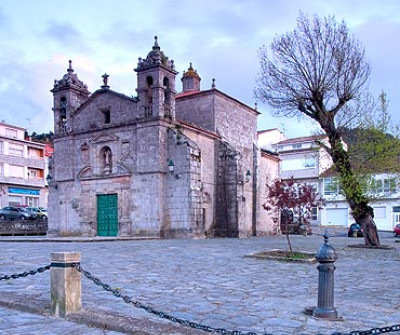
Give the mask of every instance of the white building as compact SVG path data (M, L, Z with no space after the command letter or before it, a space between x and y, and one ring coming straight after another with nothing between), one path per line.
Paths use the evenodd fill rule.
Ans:
M278 153L280 161L279 177L283 180L293 178L301 182L313 185L326 201L326 206L320 209L313 208L311 223L323 226L347 226L354 221L347 203L341 189L335 172L332 167L333 163L331 158L325 149L319 143L328 144L326 136L311 136L288 139L282 132L277 129L258 131L258 146ZM400 222L400 199L399 174L377 173L369 177L369 187L365 188L370 200L370 204L374 209L374 220L379 230L392 231L395 225Z
M36 207L40 206L44 207L47 202L45 188L45 164L44 155L45 145L27 140L25 137L25 129L0 122L0 207L20 205L31 206Z
M320 143L328 145L327 136L311 136L294 138L288 139L282 132L277 129L271 129L258 132L258 145L262 148L278 153L280 161L279 172L279 177L283 180L287 180L293 178L302 183L306 183L313 186L316 191L321 194L322 187L320 177L320 175L331 167L333 163L331 158L324 148ZM312 210L311 224L321 224L321 217L319 208L315 207Z
M367 194L370 198L370 204L374 210L374 220L377 226L378 230L387 231L392 231L395 225L400 222L400 202L399 175L394 173L390 174L386 173L378 173L370 177L369 185L366 190ZM326 199L327 203L326 207L321 212L321 224L328 226L345 226L354 221L347 203L341 189L337 178L329 171L322 177L323 183L323 187L322 196Z

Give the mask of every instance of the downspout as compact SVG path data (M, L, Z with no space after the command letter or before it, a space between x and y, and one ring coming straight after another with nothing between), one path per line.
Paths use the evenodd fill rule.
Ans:
M253 178L252 183L253 181L252 190L252 234L253 236L257 236L257 189L258 183L257 185L258 177L258 165L257 156L258 150L257 146L253 143Z

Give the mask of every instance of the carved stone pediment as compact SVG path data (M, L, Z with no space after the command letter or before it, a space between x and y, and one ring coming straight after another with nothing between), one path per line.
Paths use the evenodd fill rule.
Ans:
M128 175L132 174L132 168L122 162L118 162L117 165L117 172L121 174L130 174Z
M115 135L107 133L103 134L98 135L91 140L91 143L101 143L110 142L119 141L119 137Z
M86 166L80 170L78 174L78 180L90 177L92 177L93 173L92 168L90 166Z

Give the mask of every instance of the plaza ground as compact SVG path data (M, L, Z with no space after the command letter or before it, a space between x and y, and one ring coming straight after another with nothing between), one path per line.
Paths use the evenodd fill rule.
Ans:
M335 306L343 321L332 321L314 318L303 313L305 308L317 305L318 283L317 264L295 264L249 258L244 256L257 252L270 249L287 249L286 236L240 239L143 240L108 240L84 239L50 240L44 237L20 238L1 238L0 243L2 250L0 258L1 275L17 273L50 264L50 252L81 251L83 268L114 288L133 299L170 315L212 327L249 332L279 334L328 334L388 326L400 323L400 296L398 281L400 277L400 243L388 232L380 232L381 243L392 248L379 250L352 247L364 243L362 239L348 238L344 230L329 230L332 236L329 240L337 253L335 277ZM81 324L48 316L50 303L50 272L0 282L0 334L25 334L28 328L31 334L48 334L49 329L53 329L52 334L116 334L124 332L134 334L207 334L200 331L177 325L125 303L86 278L82 278L82 291L83 309L88 313L78 318ZM295 250L316 252L323 242L322 229L315 229L313 236L291 236ZM94 328L96 315L105 320L109 317L109 330ZM127 328L115 329L110 326L125 323Z

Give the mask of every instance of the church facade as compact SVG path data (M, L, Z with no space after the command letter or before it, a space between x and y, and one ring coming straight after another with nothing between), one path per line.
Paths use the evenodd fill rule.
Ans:
M278 160L276 156L260 151L257 147L257 111L217 89L214 82L209 90L200 90L201 78L191 65L181 78L183 89L178 93L176 89L177 72L173 61L166 57L156 38L152 49L144 59L140 58L135 71L137 75L137 97L129 97L112 90L108 84L108 75L103 75L103 85L92 94L76 74L70 61L66 74L59 80L55 80L52 90L54 101L54 154L50 166L49 225L48 236L143 236L164 238L225 236L230 237L243 237L272 234L276 231L277 221L276 214L264 210L266 182L278 176Z

